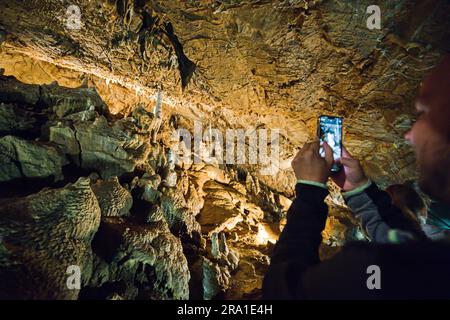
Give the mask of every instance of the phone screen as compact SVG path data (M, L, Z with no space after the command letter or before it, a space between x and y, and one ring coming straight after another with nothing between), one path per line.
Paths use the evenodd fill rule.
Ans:
M328 116L320 116L319 121L318 130L318 134L320 142L320 153L323 158L325 155L323 148L323 142L326 141L333 151L333 156L334 160L340 159L342 152L342 118L338 117ZM341 168L335 163L332 168L332 171L337 171Z

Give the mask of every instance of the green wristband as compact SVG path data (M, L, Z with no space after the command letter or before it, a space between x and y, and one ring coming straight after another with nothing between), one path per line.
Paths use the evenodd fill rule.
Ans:
M372 184L372 182L369 178L368 181L362 185L354 189L347 192L343 192L342 194L344 197L348 197L356 195L363 192L366 189Z
M325 189L328 190L328 188L326 184L314 181L304 180L300 180L302 179L298 180L297 179L297 183L309 185L320 187Z

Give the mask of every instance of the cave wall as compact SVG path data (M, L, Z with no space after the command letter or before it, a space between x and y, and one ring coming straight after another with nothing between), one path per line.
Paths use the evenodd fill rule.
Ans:
M270 251L280 232L290 200L277 194L245 170L208 164L174 165L169 158L169 149L162 139L164 132L160 132L156 141L152 141L151 134L160 119L150 111L138 106L128 117L117 117L111 114L96 90L88 87L69 88L53 83L46 85L32 85L23 83L11 76L0 76L0 157L2 163L0 177L0 299L166 299L259 298L264 273L268 268ZM74 289L66 285L73 265L81 270L80 287Z

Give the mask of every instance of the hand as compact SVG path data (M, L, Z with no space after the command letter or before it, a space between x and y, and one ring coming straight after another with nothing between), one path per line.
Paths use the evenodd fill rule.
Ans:
M325 184L330 174L334 159L333 158L333 152L329 145L324 141L323 147L325 152L325 158L321 158L319 151L319 140L314 142L305 144L293 159L292 164L297 180L305 180L323 183Z
M344 191L350 191L366 183L368 179L365 175L363 170L358 160L354 159L347 150L343 147L342 157L337 162L341 164L343 167L340 171L332 174L332 178L335 183Z

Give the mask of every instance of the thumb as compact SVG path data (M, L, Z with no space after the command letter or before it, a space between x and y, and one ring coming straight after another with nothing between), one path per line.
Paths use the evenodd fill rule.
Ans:
M349 167L353 167L355 166L355 162L358 162L354 159L345 157L341 157L340 162L343 166Z
M347 158L352 158L352 156L345 147L346 146L342 146L342 155Z
M329 146L327 142L325 142L323 143L323 147L325 154L325 160L330 167L331 167L334 161L333 155L333 151L331 147Z

